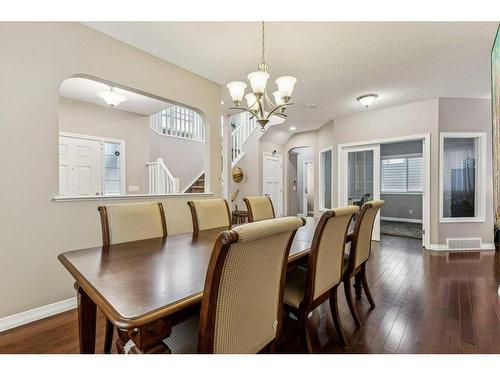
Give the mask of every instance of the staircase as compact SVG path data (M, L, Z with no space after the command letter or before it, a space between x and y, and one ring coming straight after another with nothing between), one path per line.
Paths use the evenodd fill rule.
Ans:
M149 176L149 193L153 195L166 194L175 194L179 193L180 188L179 187L180 183L179 178L174 178L172 174L167 167L164 162L163 158L158 158L156 161L148 163L147 164Z
M250 136L258 126L256 119L254 118L251 119L251 115L247 112L243 112L238 114L237 114L230 117L230 122L234 129L231 134L231 157L232 167L234 167L237 163L244 155L244 150L243 148L244 144Z
M189 186L184 190L184 193L202 193L204 192L205 182L205 172L203 171L201 175Z

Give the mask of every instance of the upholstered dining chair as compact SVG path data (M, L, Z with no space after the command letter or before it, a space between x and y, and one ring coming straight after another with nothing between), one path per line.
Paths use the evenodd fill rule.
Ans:
M313 352L313 348L309 329L308 318L309 314L323 302L329 299L332 316L338 336L343 346L347 345L339 314L337 302L337 289L342 280L344 263L344 252L348 228L354 214L358 213L359 207L355 206L348 206L341 208L337 208L324 212L316 227L308 259L308 268L298 267L287 274L284 295L285 309L293 313L298 319L298 325L301 332L301 336L307 347L308 352Z
M231 217L229 207L227 201L224 199L207 199L205 200L198 200L188 201L187 204L189 205L192 217L193 231L195 233L203 230L222 227L231 227Z
M371 253L371 243L373 227L377 214L381 207L386 203L382 200L374 200L363 204L357 217L355 226L352 235L349 254L345 259L345 270L343 279L345 294L350 311L357 327L361 327L361 322L354 307L351 286L351 279L355 276L355 289L357 297L361 297L361 290L363 289L372 309L376 307L367 282L366 271L366 265Z
M272 202L270 197L266 196L251 196L243 199L246 205L248 212L249 222L253 222L263 220L275 218L275 214Z
M283 289L289 252L297 229L305 224L305 220L297 217L286 217L245 224L223 232L217 238L211 256L205 281L200 315L173 327L170 336L164 340L173 353L255 353L274 350L274 344L279 335L282 323Z
M137 203L117 204L97 207L100 213L102 230L103 246L152 238L167 237L167 230L165 216L162 203L159 202ZM111 352L112 341L114 328L111 322L107 319L104 349L105 354Z

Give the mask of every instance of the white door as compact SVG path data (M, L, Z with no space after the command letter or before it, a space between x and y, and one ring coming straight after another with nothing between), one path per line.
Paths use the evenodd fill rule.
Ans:
M67 196L93 196L102 194L102 173L101 142L96 140L91 140L61 136L59 138L59 194Z
M280 217L283 216L282 191L282 159L281 155L275 155L264 153L263 158L263 194L271 198L273 205L276 217Z
M341 172L342 170L339 201L342 206L356 204L360 204L367 201L380 199L380 145L373 145L371 146L342 148ZM376 241L380 241L380 211L376 218L373 229L372 239Z

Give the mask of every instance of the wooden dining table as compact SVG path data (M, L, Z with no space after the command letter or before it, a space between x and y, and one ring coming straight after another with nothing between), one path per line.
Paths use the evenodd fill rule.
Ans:
M118 330L117 348L121 350L142 353L159 352L168 353L169 349L163 341L171 332L172 326L199 312L204 286L205 278L213 246L218 235L227 228L217 228L193 233L170 235L164 238L158 238L64 252L57 257L75 279L78 299L79 344L81 353L95 353L96 310L97 306ZM308 220L306 224L297 231L289 253L288 270L307 260L316 224L316 220Z

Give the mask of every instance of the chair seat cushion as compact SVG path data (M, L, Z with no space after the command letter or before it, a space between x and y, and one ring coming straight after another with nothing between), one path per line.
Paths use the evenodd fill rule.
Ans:
M288 305L293 307L298 308L304 297L305 291L305 286L307 274L307 269L302 267L298 267L286 274L286 281L284 291L284 303Z
M198 315L172 327L171 335L162 341L170 348L172 354L193 354L197 353L198 347L199 318Z

